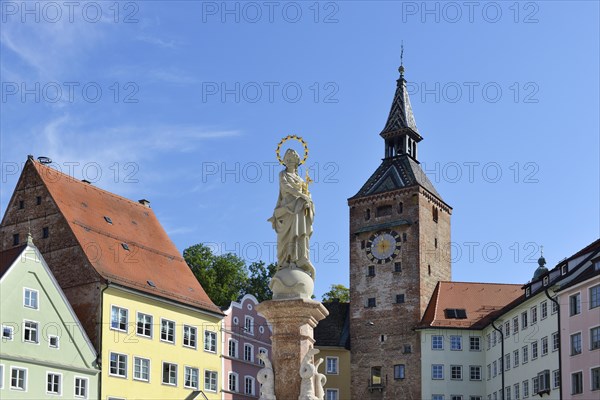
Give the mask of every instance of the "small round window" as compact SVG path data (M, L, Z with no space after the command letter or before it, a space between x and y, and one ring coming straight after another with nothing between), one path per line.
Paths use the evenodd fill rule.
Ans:
M252 310L252 308L253 308L251 304L248 304L247 307L248 310Z
M238 325L239 321L238 317L234 317L233 319L233 323L234 325Z
M264 333L264 328L265 327L261 326L259 327L259 331L261 334Z

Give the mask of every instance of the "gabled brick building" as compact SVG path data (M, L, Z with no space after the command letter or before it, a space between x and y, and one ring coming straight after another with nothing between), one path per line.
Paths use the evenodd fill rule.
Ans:
M209 298L160 224L146 200L134 202L71 177L37 161L30 156L25 165L0 226L0 250L20 245L30 231L39 248L100 356L102 368L102 398L182 398L191 392L204 390L210 398L220 397L220 321L224 314Z

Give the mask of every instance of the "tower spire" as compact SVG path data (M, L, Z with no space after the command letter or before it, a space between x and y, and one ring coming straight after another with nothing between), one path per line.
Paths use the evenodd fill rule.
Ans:
M389 114L384 128L380 134L385 139L385 158L393 157L405 154L417 160L417 145L422 139L417 128L409 97L404 76L404 70L403 59L404 47L402 42L401 47L399 74L396 90Z

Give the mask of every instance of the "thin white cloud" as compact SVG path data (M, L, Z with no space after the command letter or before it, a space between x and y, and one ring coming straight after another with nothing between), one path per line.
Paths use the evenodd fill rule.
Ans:
M140 35L136 37L136 40L157 46L162 48L166 48L173 49L177 46L174 40L171 40L167 41L160 38L146 35Z

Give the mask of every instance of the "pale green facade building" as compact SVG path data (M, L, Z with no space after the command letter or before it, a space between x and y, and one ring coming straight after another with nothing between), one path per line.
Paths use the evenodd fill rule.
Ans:
M0 399L82 399L97 400L99 396L99 369L97 365L97 355L73 310L35 245L29 236L26 245L15 247L0 253L0 325L1 329L0 350Z

